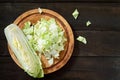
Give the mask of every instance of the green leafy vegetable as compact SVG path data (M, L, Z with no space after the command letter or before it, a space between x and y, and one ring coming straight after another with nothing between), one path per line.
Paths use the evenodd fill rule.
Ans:
M79 14L79 13L77 9L76 8L72 14L75 19L77 19Z
M88 21L86 22L86 26L88 26L92 24L90 23L92 22Z
M20 28L16 25L14 24L12 24L8 26L4 29L5 35L7 39L9 45L12 50L17 58L19 62L22 67L22 69L25 69L23 70L29 74L29 75L33 77L38 78L44 77L44 73L43 71L41 62L39 57L35 52L31 46L29 44L27 39ZM31 35L31 30L29 29L32 29L28 26L30 26L30 22L28 22L25 24L25 28L28 28Z
M78 36L77 40L85 44L87 44L87 41L85 37L79 36Z
M40 8L38 8L38 12L41 14L42 13L42 9Z
M60 51L64 50L64 44L66 40L67 42L67 40L64 35L64 32L59 26L56 22L54 18L52 18L48 20L44 19L46 18L40 18L42 19L35 24L36 25L31 25L31 27L28 23L30 22L26 22L25 24L28 24L24 26L23 31L26 36L27 37L29 42L31 46L31 48L32 46L34 50L44 55L50 64L53 64L53 62L52 58L56 58L59 59L59 55ZM25 26L30 26L28 27Z

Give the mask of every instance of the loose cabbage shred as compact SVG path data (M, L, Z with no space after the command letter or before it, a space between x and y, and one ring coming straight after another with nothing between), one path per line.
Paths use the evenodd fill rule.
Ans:
M79 15L79 13L78 9L75 9L73 13L72 14L75 20L76 19L77 19Z
M85 44L87 44L87 41L85 37L79 36L78 35L77 40Z

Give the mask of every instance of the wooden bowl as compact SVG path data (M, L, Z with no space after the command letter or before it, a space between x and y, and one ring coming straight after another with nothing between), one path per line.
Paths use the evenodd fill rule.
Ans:
M57 23L65 32L65 36L67 39L67 41L65 43L65 48L64 50L60 52L60 59L56 59L53 65L48 67L45 66L43 69L45 74L51 73L56 71L61 68L67 63L71 56L73 51L74 45L74 38L72 30L70 26L66 20L59 14L51 10L46 9L42 9L42 13L40 14L38 10L39 9L32 9L34 10L30 10L24 13L17 18L14 22L14 24L16 24L21 28L23 27L25 22L29 21L33 23L35 23L39 20L41 19L39 18L47 18L45 19L55 18L55 19ZM22 67L18 61L16 57L10 48L11 47L8 47L10 54L12 58L19 67L22 68ZM46 62L43 58L43 66Z

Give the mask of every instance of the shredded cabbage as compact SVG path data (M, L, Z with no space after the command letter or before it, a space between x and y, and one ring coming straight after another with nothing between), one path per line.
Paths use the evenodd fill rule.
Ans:
M59 55L60 51L64 50L64 44L66 40L67 42L67 40L64 35L64 32L59 26L56 22L54 18L52 18L48 20L44 19L46 18L41 18L36 24L32 25L29 21L25 23L25 25L23 29L22 29L28 40L30 44L33 48L36 51L43 54L46 58L50 64L50 65L54 63L53 62L52 58L56 58L59 59Z

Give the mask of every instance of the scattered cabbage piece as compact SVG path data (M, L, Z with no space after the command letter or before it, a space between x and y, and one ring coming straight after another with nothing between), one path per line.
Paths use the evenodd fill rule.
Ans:
M39 20L36 24L32 25L29 25L29 26L30 27L25 27L28 26L28 24L28 22L24 23L26 24L23 29L24 34L25 34L28 39L29 43L30 43L31 47L33 47L34 50L44 55L49 62L49 59L51 63L52 58L56 58L59 59L59 55L60 51L64 50L64 44L66 40L67 42L67 40L64 35L64 32L59 26L56 22L54 18L50 18L49 20L44 19L46 18L41 18L40 21Z
M9 45L12 50L17 58L20 64L24 70L26 72L31 76L36 78L40 78L44 77L44 73L43 71L41 62L38 55L36 54L32 47L30 47L30 46L27 39L20 28L16 25L14 24L12 24L8 26L4 29L5 35L7 39ZM24 25L26 25L26 27L24 27L29 29L31 27L27 26L31 24L28 22ZM29 37L31 38L30 35Z
M48 61L48 62L50 66L54 63L54 59L52 58L51 57Z
M90 23L92 22L88 21L86 22L86 26L88 26L92 24Z
M38 8L38 12L41 14L42 13L42 9L40 8Z
M79 14L79 13L77 9L76 8L72 14L75 19L77 19Z
M85 44L87 44L87 41L85 37L79 36L78 36L77 40Z

